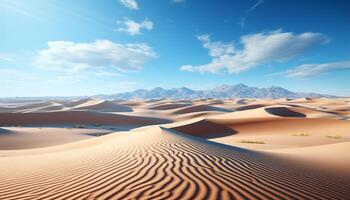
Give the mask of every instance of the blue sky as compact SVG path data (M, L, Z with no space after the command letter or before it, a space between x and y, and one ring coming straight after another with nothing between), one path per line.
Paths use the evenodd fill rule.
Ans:
M350 2L329 0L308 1L246 0L242 1L176 0L110 0L102 1L93 0L41 0L0 0L0 83L1 97L16 96L44 96L110 94L142 88L151 88L159 86L167 88L187 86L196 89L210 88L222 84L233 84L242 83L252 86L261 87L280 86L294 91L323 93L350 96L350 13Z

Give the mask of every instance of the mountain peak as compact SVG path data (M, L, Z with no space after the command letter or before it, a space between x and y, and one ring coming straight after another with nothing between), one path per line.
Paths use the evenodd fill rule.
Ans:
M314 93L303 93L293 92L281 87L271 86L273 87L265 88L250 87L244 84L240 83L235 85L230 85L224 84L216 87L212 89L202 90L195 90L185 87L169 89L165 89L161 87L157 87L150 90L136 90L132 92L121 93L112 95L103 95L109 99L134 99L132 98L151 99L169 98L178 99L187 99L210 98L274 98L290 98L313 97L337 97L335 96L318 94Z

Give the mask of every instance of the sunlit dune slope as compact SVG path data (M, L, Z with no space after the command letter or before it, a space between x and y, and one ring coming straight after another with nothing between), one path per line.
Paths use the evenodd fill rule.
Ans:
M87 148L70 150L70 151L36 155L0 157L0 199L235 199L346 199L348 194L347 178L330 174L326 174L317 168L297 167L296 163L287 164L286 160L274 157L270 155L218 144L180 134L166 129L153 128L146 131L128 134Z

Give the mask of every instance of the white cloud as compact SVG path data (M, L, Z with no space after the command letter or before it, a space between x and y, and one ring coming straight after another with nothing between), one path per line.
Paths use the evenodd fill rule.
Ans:
M69 41L48 41L48 48L40 51L34 60L34 64L44 69L59 70L72 73L81 71L87 69L99 69L102 67L108 68L120 71L137 71L141 70L146 62L151 59L158 57L151 47L144 43L126 44L115 43L108 40L98 40L92 43L77 43Z
M145 29L150 31L151 30L153 29L153 22L150 20L146 18L143 22L137 22L133 20L126 18L125 17L123 21L118 21L119 24L122 24L126 27L119 28L118 31L121 32L125 32L129 34L130 35L136 35L141 34L141 29Z
M286 75L290 77L308 77L315 76L329 72L345 70L350 70L350 61L344 61L340 62L327 63L319 64L306 64L300 65L296 67L293 69L278 73L276 74L282 74Z
M229 54L234 53L235 49L233 43L214 42L210 41L210 36L206 34L204 35L198 36L197 39L201 41L203 43L203 47L207 49L209 49L209 55L213 57L217 57L225 54Z
M139 9L138 4L135 0L120 0L121 3L126 7L132 10L137 10Z
M235 49L233 43L213 42L211 41L209 36L205 35L198 37L203 44L203 47L209 49L209 54L212 58L211 62L207 64L195 66L189 65L185 65L181 67L181 70L196 72L205 72L218 73L223 71L227 71L230 73L239 73L263 64L274 62L283 62L297 56L313 47L320 44L327 43L329 40L327 36L317 33L306 32L298 35L290 32L283 32L280 30L260 33L248 35L241 37L242 49Z

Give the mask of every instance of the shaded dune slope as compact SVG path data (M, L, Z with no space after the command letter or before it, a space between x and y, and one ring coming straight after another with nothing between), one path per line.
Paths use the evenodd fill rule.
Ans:
M212 106L204 105L193 105L195 106L190 106L176 110L173 114L184 114L196 112L207 111L211 111L228 112L233 112L230 110L226 109Z
M241 106L235 109L237 111L242 111L246 110L255 109L267 106L268 105L262 104L253 104L251 105Z
M305 118L306 116L306 115L302 113L296 112L285 107L268 107L270 108L265 108L265 111L269 113L270 114L282 117L298 117Z
M170 103L166 104L159 105L148 107L148 109L153 110L169 110L179 108L185 107L190 105L192 104L178 103Z
M214 122L210 121L204 119L196 122L179 126L172 128L174 130L185 133L192 136L209 139L212 138L223 137L231 135L238 133L237 132L231 128L229 128L226 126L218 124Z
M269 155L226 146L187 136L165 129L155 128L145 132L130 134L102 144L88 148L75 150L69 152L15 157L0 157L0 176L0 199L159 199L347 199L349 192L346 178L324 173L315 169L311 169L284 164L285 160L278 159Z

